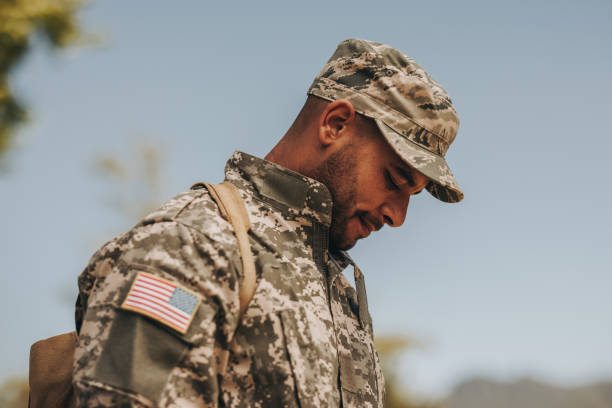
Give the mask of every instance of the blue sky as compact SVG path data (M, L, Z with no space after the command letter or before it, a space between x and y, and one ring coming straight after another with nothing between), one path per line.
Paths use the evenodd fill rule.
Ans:
M609 118L612 106L612 4L603 1L479 2L304 2L294 6L286 2L225 3L140 1L120 2L94 1L80 13L84 28L104 38L102 45L75 48L56 55L39 46L14 76L14 84L31 108L32 122L20 132L16 149L12 150L10 172L0 176L0 213L4 215L0 237L0 266L4 279L0 294L5 333L0 348L0 377L26 372L28 345L38 339L72 329L76 278L96 248L137 221L116 215L104 202L118 188L93 174L90 167L97 154L116 151L126 162L138 163L132 149L135 140L147 140L163 149L163 198L169 198L199 180L219 181L227 158L235 148L263 157L288 128L305 99L305 91L340 41L351 36L387 43L418 60L449 92L462 120L458 136L446 157L467 197L462 203L448 206L423 193L412 201L403 228L382 230L350 251L365 272L375 329L380 334L404 333L422 340L427 347L404 355L400 364L406 387L422 394L443 395L461 380L476 374L507 380L530 374L557 384L577 384L612 377L612 297L611 203L609 152L612 147Z

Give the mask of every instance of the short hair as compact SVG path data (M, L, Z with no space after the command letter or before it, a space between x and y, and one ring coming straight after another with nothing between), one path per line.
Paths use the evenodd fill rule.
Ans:
M310 125L313 121L317 121L326 107L331 101L322 98L314 95L309 95L288 132L290 134L299 134ZM374 120L361 114L356 111L356 121L359 126L364 126L371 129L373 131L360 133L360 136L366 137L370 137L373 135L379 135L382 137Z

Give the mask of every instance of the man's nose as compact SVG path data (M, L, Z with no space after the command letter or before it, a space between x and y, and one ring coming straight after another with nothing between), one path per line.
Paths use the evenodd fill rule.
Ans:
M411 196L407 195L406 197L402 197L401 199L397 198L395 200L386 202L381 206L381 212L383 216L385 223L392 227L399 227L404 223L409 202Z

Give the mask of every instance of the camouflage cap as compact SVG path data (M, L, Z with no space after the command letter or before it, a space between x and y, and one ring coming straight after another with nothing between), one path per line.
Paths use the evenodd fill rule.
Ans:
M419 64L404 54L384 44L358 39L347 39L338 45L337 49L309 88L308 93L330 101L344 99L350 101L358 113L373 119L388 142L404 161L431 179L426 189L435 197L446 202L457 202L463 200L463 195L444 157L450 145L455 139L459 124L459 119L450 98L440 84L433 80Z

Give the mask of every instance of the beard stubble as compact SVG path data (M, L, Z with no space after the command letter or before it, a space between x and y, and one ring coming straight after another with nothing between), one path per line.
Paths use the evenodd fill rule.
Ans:
M330 192L333 201L332 214L332 219L330 229L330 249L336 249L346 250L354 246L356 239L347 236L347 225L348 221L353 215L353 209L355 201L357 181L356 172L357 161L355 155L355 148L352 143L335 152L308 176L324 184Z

